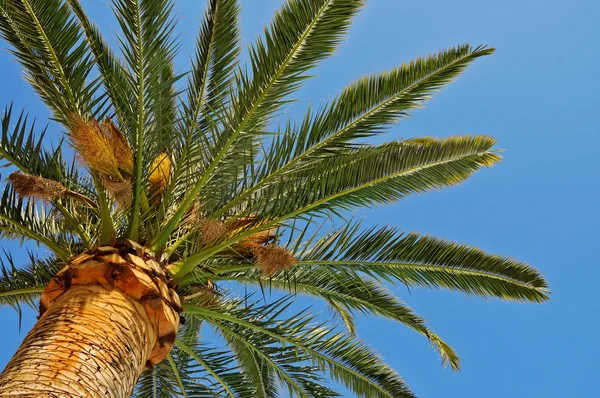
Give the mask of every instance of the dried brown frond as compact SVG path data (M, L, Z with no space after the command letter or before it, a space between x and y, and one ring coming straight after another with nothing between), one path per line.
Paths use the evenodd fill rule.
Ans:
M291 253L285 248L279 245L268 245L266 246L260 246L255 249L255 254L258 265L262 268L263 272L266 276L271 276L277 272L277 271L290 268L298 262Z
M211 219L205 219L200 221L200 225L201 241L204 245L209 245L217 243L224 239L228 232L226 226L222 221Z
M70 123L70 133L71 143L78 154L91 170L113 177L121 176L118 169L118 163L113 146L109 137L95 120L87 121L78 116L72 116Z
M117 162L118 168L129 175L133 175L133 153L126 138L114 123L112 120L107 118L103 121L102 127L107 135L110 139L112 144L113 152Z
M102 181L104 186L109 193L113 196L116 201L119 208L124 209L131 203L133 196L131 181L130 179L119 179L110 177L106 175L102 175Z
M218 296L216 292L212 290L200 290L200 295L196 297L202 301L201 306L204 307L214 307L218 302Z
M52 201L65 194L68 190L66 187L55 181L32 175L19 172L13 172L8 178L17 194L21 197L30 197L39 198L48 201Z
M150 168L150 173L148 179L152 201L160 201L163 191L169 186L172 165L170 159L166 153L160 153L153 162Z

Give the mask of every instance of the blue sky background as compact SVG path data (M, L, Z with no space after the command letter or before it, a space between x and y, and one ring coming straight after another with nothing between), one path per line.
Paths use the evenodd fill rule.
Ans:
M445 191L414 196L397 204L357 213L367 223L385 223L466 243L527 261L543 271L553 291L551 301L542 305L508 303L497 300L486 301L444 291L396 289L396 293L429 320L432 328L454 346L461 356L463 368L459 374L443 368L423 337L385 320L360 319L357 330L403 376L419 397L600 397L597 334L600 327L600 301L596 293L600 267L597 257L600 219L598 210L600 122L598 118L600 85L600 2L593 0L453 0L408 1L398 0L369 0L337 55L321 64L314 79L297 96L315 104L330 97L361 74L385 70L413 58L460 43L487 44L498 48L495 55L478 60L461 78L411 117L392 129L385 138L466 134L488 134L500 140L498 147L506 150L503 162L492 169L485 169L462 185ZM22 78L17 64L4 50L0 58L0 107L11 102L45 122L48 112ZM0 311L0 368L4 367L35 320L34 312L26 310L20 334L15 311L4 307ZM205 1L179 0L177 8L181 18L178 30L183 40L178 70L186 69ZM246 45L260 32L282 0L243 0L242 25ZM108 36L116 30L107 1L84 0L83 5ZM24 263L23 251L14 243L1 242L3 248L12 250L19 262ZM292 116L305 109L306 101L293 106Z

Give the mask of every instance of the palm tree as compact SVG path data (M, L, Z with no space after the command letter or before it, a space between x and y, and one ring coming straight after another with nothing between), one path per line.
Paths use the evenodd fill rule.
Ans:
M29 253L30 265L18 268L9 253L2 262L0 304L39 306L40 317L0 377L0 396L161 397L191 396L272 397L284 394L301 397L336 396L327 380L334 380L361 397L413 397L402 378L355 335L354 318L359 313L396 320L426 337L448 365L457 370L460 362L454 350L428 328L424 320L388 290L386 284L449 289L480 297L497 297L505 300L542 302L548 299L547 283L538 271L521 262L434 237L403 233L392 227L364 225L347 217L352 210L396 201L413 194L461 183L477 170L501 160L492 138L484 136L412 139L377 145L365 144L365 139L382 133L459 75L475 59L493 53L491 48L461 45L355 81L326 105L308 110L302 119L275 125L274 120L309 77L308 71L334 52L365 0L287 0L261 37L248 48L248 63L240 63L239 7L238 0L209 0L189 73L174 74L173 59L178 50L172 0L113 0L113 9L121 29L118 58L76 0L0 0L0 29L29 82L50 110L76 156L60 142L48 150L45 138L23 112L16 118L11 104L3 114L0 158L12 168L0 202L0 234L5 239L35 242L48 250ZM293 303L297 294L322 299L338 317L329 322ZM199 338L200 327L208 327L222 346ZM270 299L269 289L284 292L282 298Z

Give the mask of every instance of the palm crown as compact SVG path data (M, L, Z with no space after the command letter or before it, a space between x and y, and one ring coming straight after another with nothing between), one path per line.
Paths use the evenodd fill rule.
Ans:
M538 302L547 300L549 291L541 274L524 263L437 238L399 232L394 227L367 226L345 219L353 209L397 201L408 195L461 183L482 166L491 166L500 159L492 138L481 136L412 139L377 145L364 144L364 139L380 134L458 76L474 59L493 53L491 48L461 45L355 81L326 105L308 110L303 118L274 126L273 120L310 76L307 72L335 51L364 0L288 0L259 38L249 47L247 63L240 63L239 6L237 0L209 0L189 73L175 75L173 61L179 46L174 32L173 0L113 0L113 9L121 29L118 58L76 0L0 0L0 29L31 84L64 129L68 144L77 151L76 161L63 154L62 143L48 150L43 136L22 112L17 118L10 106L3 114L0 156L14 168L0 202L0 230L3 238L34 240L54 253L43 258L31 253L31 266L19 270L7 255L0 280L0 304L33 304L49 281L73 256L99 246L136 242L146 247L172 276L178 294L184 298L184 323L168 359L142 375L135 393L139 396L179 396L276 396L287 390L291 396L335 396L322 375L326 374L360 396L408 397L413 395L400 377L354 335L354 316L361 313L396 320L424 335L453 369L460 367L457 355L424 321L385 287L384 283L450 289L476 296ZM290 294L303 294L324 300L343 322L320 323L311 311L293 312L290 297L262 304L250 297L237 297L220 282L233 281L260 289L265 285ZM201 325L209 325L225 342L221 348L197 341ZM324 231L328 216L343 226Z

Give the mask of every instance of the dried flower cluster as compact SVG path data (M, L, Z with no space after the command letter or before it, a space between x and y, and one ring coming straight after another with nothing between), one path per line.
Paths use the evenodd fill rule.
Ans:
M132 197L131 176L133 169L133 154L126 138L110 119L107 119L101 124L94 120L86 121L75 115L70 122L70 135L72 145L85 164L92 170L99 174L106 189L115 199L118 205L122 208L126 207L131 201Z
M262 269L265 276L273 276L277 271L290 268L298 262L291 253L285 248L279 245L264 245L275 239L277 228L273 227L256 233L243 239L229 250L222 253L239 256L248 256L253 258ZM246 218L232 220L225 222L213 219L204 219L200 221L200 239L201 243L208 246L216 244L224 240L227 235L239 232L251 223L257 221L257 217L250 217Z
M298 262L293 255L284 247L279 245L258 246L254 251L258 265L262 268L263 272L266 276L272 276L278 271L290 268Z
M55 181L32 175L19 172L15 172L10 175L8 179L12 185L16 193L21 197L26 197L39 198L49 202L54 200L64 195L68 190L66 187Z
M213 219L204 219L200 221L200 235L201 242L205 245L210 245L215 244L219 242L224 239L228 232L227 226L221 221Z
M256 233L247 238L243 239L240 243L235 246L234 248L236 252L242 255L247 255L254 254L255 250L262 245L274 239L276 235L276 229L272 228L267 230Z
M72 145L86 165L92 170L115 179L123 179L128 176L123 176L121 171L131 175L133 168L133 154L126 139L123 135L110 120L106 120L103 124L99 124L96 120L85 121L81 117L75 116L71 120L69 137L70 135Z

